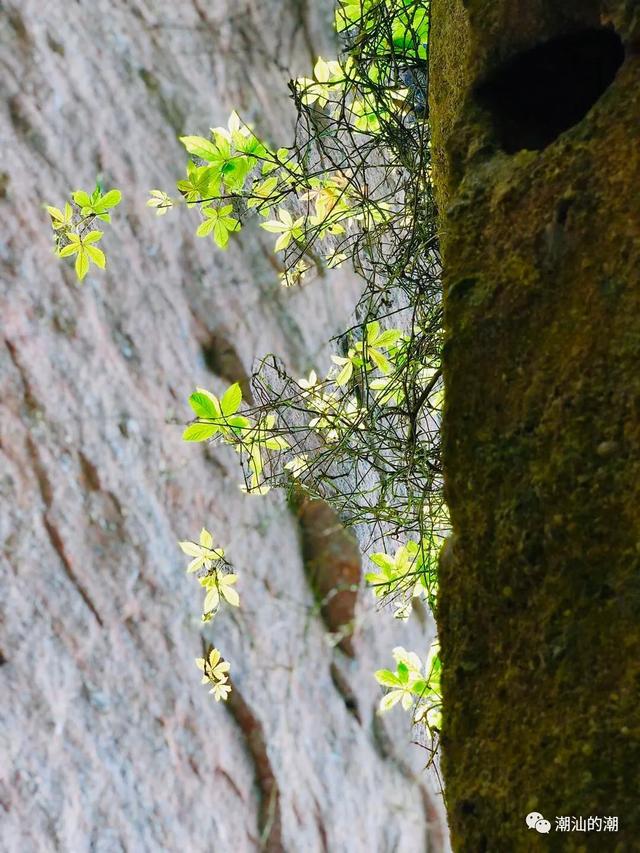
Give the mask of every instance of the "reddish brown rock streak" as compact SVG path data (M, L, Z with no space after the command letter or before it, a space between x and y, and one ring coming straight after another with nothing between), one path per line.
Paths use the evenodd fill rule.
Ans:
M423 849L426 821L419 787L376 749L371 717L380 693L371 673L389 662L393 645L425 649L429 633L376 614L370 594L360 593L360 644L347 672L363 718L361 727L334 686L329 667L342 653L330 645L304 572L298 522L281 495L247 498L236 487L241 478L235 453L183 444L180 423L190 418L186 399L197 384L219 391L251 373L253 359L275 351L297 375L330 365L325 341L346 327L360 284L345 274L300 291L284 292L267 257L273 240L253 225L224 254L193 236L198 217L185 210L158 219L145 205L150 188L172 189L187 159L176 136L223 124L234 107L278 144L289 144L293 123L286 77L310 72L310 52L334 56L330 5L281 1L220 3L161 0L14 0L0 3L0 580L0 843L3 853L152 851L245 853L266 844L289 851L405 851ZM186 574L177 540L196 535L204 522L225 545L239 572L240 611L221 615L207 635L230 660L239 703L227 709L201 688L194 660L201 652L201 589ZM54 259L44 201L59 205L72 189L90 189L98 173L125 196L105 234L107 273L92 272L78 288L71 266ZM402 711L387 719L396 749L419 766L422 755L412 746Z

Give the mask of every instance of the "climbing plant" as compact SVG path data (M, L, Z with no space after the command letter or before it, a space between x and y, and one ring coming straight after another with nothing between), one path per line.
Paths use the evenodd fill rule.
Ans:
M220 398L200 387L188 398L194 417L184 431L184 441L225 443L238 452L246 492L263 494L273 487L295 488L331 504L345 523L357 529L372 566L365 577L380 603L393 601L397 618L407 618L413 597L422 596L434 608L437 595L437 554L448 526L440 466L439 415L442 403L440 266L430 168L427 61L430 3L411 0L339 0L335 22L342 46L338 59L317 58L310 75L289 83L298 118L292 144L280 147L263 138L234 111L226 126L212 128L208 134L181 136L188 160L174 191L152 189L147 203L160 217L186 206L194 217L195 234L225 251L239 231L253 223L273 236L282 287L301 287L336 267L350 263L366 283L351 327L335 340L331 364L302 378L290 376L276 354L265 355L252 377L253 404L243 401L239 384L231 385ZM378 670L377 681L390 690L381 701L381 712L399 703L438 733L440 663L435 645L424 664L416 654L394 649L395 670ZM91 197L78 191L64 209L49 208L59 257L75 255L77 276L82 280L91 261L104 267L104 255L94 246L103 233L87 230L96 217L104 219L121 196L97 189ZM202 620L209 623L222 603L237 607L236 574L205 528L197 540L179 543L192 560L188 569L206 590ZM214 648L196 662L217 700L227 698L229 665Z
M240 456L246 492L263 494L273 487L296 487L331 504L347 524L357 528L369 551L372 567L365 577L380 602L395 601L397 618L407 618L413 596L423 596L433 608L437 593L437 554L448 524L439 463L439 412L442 405L440 268L431 182L427 103L428 2L341 1L336 11L336 27L343 44L338 60L317 59L312 74L289 84L298 115L295 139L290 147L274 147L233 112L226 127L212 128L208 136L182 136L188 158L185 177L177 182L178 195L154 189L148 203L160 216L183 204L197 216L196 235L226 249L234 236L252 220L274 237L273 251L280 260L282 286L301 286L330 269L350 262L367 283L356 312L357 322L335 342L336 350L323 376L314 371L304 378L291 377L275 354L263 357L252 379L253 405L242 404L239 386L232 386L220 399L200 388L189 399L195 417L182 436L188 441L215 441L231 445ZM399 701L406 708L416 706L415 718L438 730L440 662L435 645L424 664L415 654L395 649L396 671L380 670L375 677L391 691L380 701L383 712Z

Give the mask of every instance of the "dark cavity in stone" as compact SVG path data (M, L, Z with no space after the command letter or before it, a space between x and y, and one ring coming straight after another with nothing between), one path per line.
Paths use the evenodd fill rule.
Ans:
M509 155L521 150L542 150L552 143L558 136L580 122L612 83L625 57L624 46L618 34L610 28L592 28L566 34L545 42L515 56L502 65L477 87L475 94L477 103L492 115L497 144Z

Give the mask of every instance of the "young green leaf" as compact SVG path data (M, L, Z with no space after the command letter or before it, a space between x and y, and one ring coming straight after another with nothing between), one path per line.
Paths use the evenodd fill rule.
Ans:
M219 158L220 153L217 147L210 141L202 137L196 136L184 136L179 139L190 154L208 161L213 161Z
M401 683L398 677L392 671L383 669L375 672L375 677L380 685L390 687L399 687Z
M225 248L229 239L230 233L240 229L240 224L236 219L229 215L233 210L233 205L227 205L221 208L209 207L202 209L202 213L205 218L196 231L196 235L200 237L204 237L212 234L215 242L221 248Z
M233 383L226 391L222 397L220 403L220 407L223 415L227 417L236 413L239 406L242 401L242 392L239 383Z
M183 441L198 442L205 441L214 435L219 431L219 427L213 424L195 423L188 426L184 431L182 437Z
M116 189L113 189L108 192L95 203L95 209L99 212L103 212L117 206L121 201L122 195L120 191Z
M54 206L45 205L45 208L50 215L52 220L51 225L54 230L70 229L72 225L72 221L73 213L71 205L67 202L64 208L64 212Z
M76 275L81 282L88 272L91 261L103 269L106 261L103 252L92 245L101 239L103 232L99 231L92 231L83 237L73 232L67 232L65 235L69 243L60 249L57 253L59 257L68 257L76 255L75 265Z
M158 190L150 190L150 199L146 202L146 206L153 208L156 208L156 212L157 216L165 215L174 204L173 200L164 191Z
M207 419L215 419L220 418L221 414L220 407L216 399L213 395L209 395L199 391L192 393L189 399L189 403L197 417Z
M75 202L78 206L83 208L92 206L92 201L90 196L84 191L80 190L72 193L72 197Z

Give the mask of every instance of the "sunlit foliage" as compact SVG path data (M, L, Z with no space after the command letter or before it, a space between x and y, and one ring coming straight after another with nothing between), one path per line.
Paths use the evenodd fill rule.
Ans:
M421 596L434 608L437 594L437 555L448 527L439 460L439 414L442 403L440 271L429 163L426 63L429 27L428 3L344 2L336 9L336 27L344 42L339 60L317 59L311 74L290 84L298 113L297 137L291 148L274 147L232 112L227 127L212 128L208 136L186 136L181 139L190 157L176 197L155 189L148 204L163 213L182 204L200 211L196 235L211 238L223 249L254 216L260 228L274 236L273 250L282 262L281 282L296 287L349 261L368 283L357 312L362 321L346 332L323 375L313 369L306 378L291 378L275 356L264 357L253 377L254 406L242 405L234 386L220 399L200 388L189 400L196 417L184 432L186 441L216 441L231 445L239 455L245 474L244 490L255 494L292 483L332 504L346 523L358 528L368 547L372 567L365 577L380 602L394 601L396 618L407 619L414 599ZM434 646L424 669L417 655L408 652L382 683L396 688L382 700L381 710L417 705L416 717L437 731L440 662ZM230 393L233 405L223 405Z
M45 205L50 218L55 240L55 253L59 258L75 257L75 271L79 281L83 281L89 270L91 263L104 270L106 263L105 253L96 245L103 238L103 232L92 228L96 219L107 223L111 221L110 211L121 202L121 193L116 188L105 193L99 183L91 194L81 190L73 192L69 201L61 208Z

